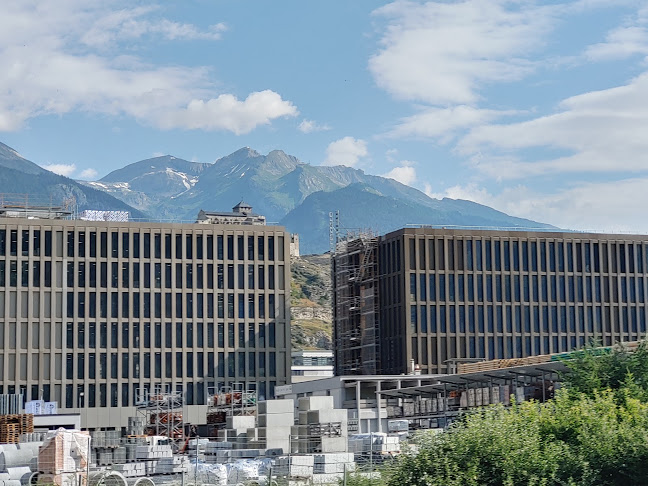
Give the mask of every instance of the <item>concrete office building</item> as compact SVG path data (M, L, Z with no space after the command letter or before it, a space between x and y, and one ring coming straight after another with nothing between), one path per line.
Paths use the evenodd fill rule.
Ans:
M462 230L425 228L402 229L380 237L374 244L376 250L366 251L370 240L341 242L334 257L334 308L336 363L336 374L368 374L361 366L349 370L349 363L363 363L357 357L373 355L379 373L393 375L418 371L425 374L454 372L456 362L472 359L501 359L562 352L580 347L593 338L606 345L619 341L635 341L646 332L648 257L648 236L553 232ZM364 326L376 332L362 349L362 335L367 332L360 324L375 306L376 322Z
M290 280L289 235L282 227L253 224L170 224L131 222L12 218L0 218L0 393L23 393L26 400L39 399L59 402L59 413L81 413L81 426L93 428L126 426L128 416L137 416L136 401L159 387L183 393L185 421L198 424L205 423L207 395L234 382L257 392L260 399L273 397L275 386L290 383L290 341L289 310Z

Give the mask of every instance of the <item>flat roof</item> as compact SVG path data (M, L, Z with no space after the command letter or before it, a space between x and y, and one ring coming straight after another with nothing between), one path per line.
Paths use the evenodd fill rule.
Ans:
M480 383L487 384L501 380L513 380L517 377L540 377L547 373L553 374L567 371L568 369L563 361L551 361L546 363L504 368L478 372L446 375L437 375L439 383L435 384L403 388L391 390L381 391L381 395L397 397L408 397L426 395L440 392L449 386L456 387L470 383Z

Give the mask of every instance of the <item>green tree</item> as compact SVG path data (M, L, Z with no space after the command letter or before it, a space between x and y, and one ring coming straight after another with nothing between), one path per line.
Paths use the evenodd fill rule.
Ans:
M633 352L621 345L608 349L589 347L578 353L572 361L566 362L571 372L565 377L565 389L559 391L554 399L542 404L535 402L514 403L508 410L500 405L469 412L442 434L422 433L415 438L413 452L403 455L392 469L384 471L384 482L389 486L419 485L434 486L566 486L627 486L648 484L648 346L644 340Z
M601 348L592 343L581 351L572 354L571 359L565 360L568 372L563 375L563 384L573 396L583 393L591 397L595 392L608 389L615 390L625 389L624 393L648 402L648 342L644 338L633 351L625 344L620 343L611 348Z

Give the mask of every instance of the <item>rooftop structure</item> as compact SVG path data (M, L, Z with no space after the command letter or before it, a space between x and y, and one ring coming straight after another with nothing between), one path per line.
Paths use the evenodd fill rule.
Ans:
M197 219L197 223L204 224L221 224L254 225L266 225L266 220L265 216L254 214L250 205L242 201L232 208L232 212L217 212L200 210Z

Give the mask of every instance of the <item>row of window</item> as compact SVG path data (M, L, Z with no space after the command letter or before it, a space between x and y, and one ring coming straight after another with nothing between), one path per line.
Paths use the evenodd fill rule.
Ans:
M268 304L266 313L266 296L262 294L216 294L216 312L214 306L214 294L174 293L151 293L105 292L98 293L91 292L87 294L87 302L85 293L76 293L68 292L67 297L67 317L74 317L85 318L87 309L87 317L111 318L159 318L163 317L188 318L215 318L215 313L217 318L259 319L272 318L276 317L275 294L267 295ZM279 317L283 317L283 303L280 302ZM285 297L280 295L280 301Z
M118 262L68 262L66 269L66 283L68 288L78 287L107 288L127 287L138 288L159 288L214 289L215 281L217 289L275 289L275 265L233 264L206 265L206 272L203 264L140 263ZM0 260L0 286L17 287L19 280L22 287L50 287L63 287L63 262L54 262L54 268L51 261L30 261ZM277 283L280 290L285 288L285 265L278 265Z
M133 380L156 378L211 378L215 377L246 378L286 376L285 362L277 359L277 352L241 352L224 352L201 352L111 353L78 353L65 355L64 379L69 381L74 380L118 379ZM10 381L26 381L28 354L0 354L0 367L8 366L3 372L4 379ZM32 355L32 379L37 380L41 377L48 380L61 378L60 362L55 363L55 371L51 374L51 365L48 354L43 359L38 355ZM59 362L61 355L57 354L54 358Z
M225 259L232 260L275 260L276 255L281 262L284 258L284 236L262 235L257 236L223 235L182 234L172 234L107 231L66 231L66 257L110 258L145 258L203 260ZM53 248L57 257L63 257L63 231L21 230L19 243L19 230L0 229L0 256L17 256L19 252L23 256L53 256ZM275 256L275 245L278 251Z
M65 345L67 349L119 348L120 344L124 348L194 348L236 348L275 348L277 344L276 333L276 326L275 322L263 323L174 323L167 322L145 323L97 323L96 322L66 323L65 334ZM31 338L31 349L50 349L53 345L57 350L63 347L63 330L62 323L31 323L31 330L29 323L8 323L0 322L0 349L27 349ZM5 328L9 333L5 341Z
M524 275L422 274L410 273L410 301L425 301L514 302L645 302L645 277L605 276Z
M46 401L56 401L64 408L105 407L132 406L137 405L139 398L144 394L144 390L151 390L152 383L141 384L113 383L66 384L62 390L62 385L56 384L43 383L42 385L34 384L29 388L25 385L6 385L0 384L0 394L5 393L13 394L18 393L22 395L24 400L33 400L42 399ZM215 382L190 382L177 384L176 388L184 398L184 403L188 405L205 405L207 401L207 396L216 386ZM264 381L247 382L247 389L256 390L258 400L264 400L274 396L276 381ZM224 387L227 382L218 382L218 390Z
M497 240L465 237L461 239L422 238L408 238L409 260L409 269L488 271L536 271L566 272L643 273L648 264L648 244L641 242L583 242L561 241ZM382 243L379 249L379 265L381 275L400 271L401 249L399 240L393 240Z
M620 333L646 333L646 307L642 306L537 306L481 306L411 305L410 310L410 332L415 333L476 333L532 333L576 333L600 334L602 332Z

